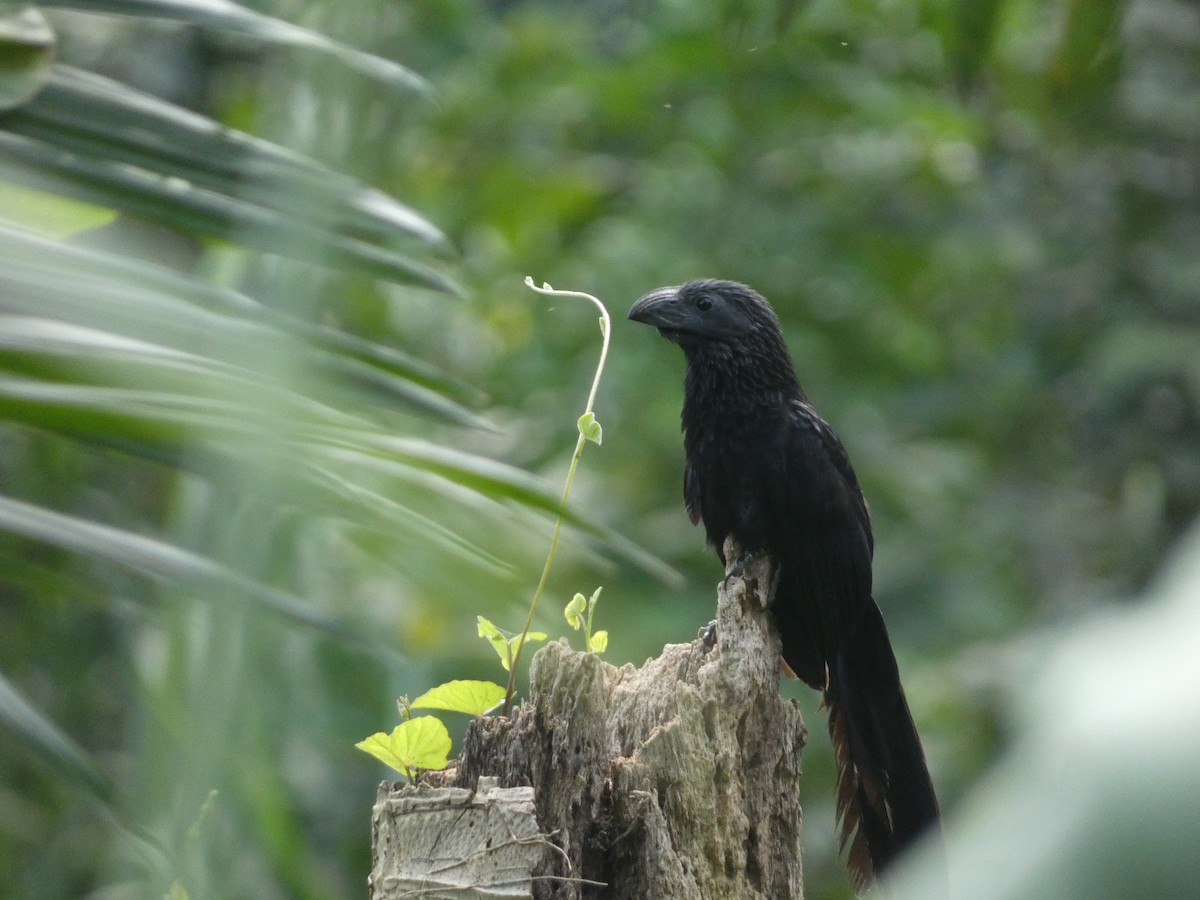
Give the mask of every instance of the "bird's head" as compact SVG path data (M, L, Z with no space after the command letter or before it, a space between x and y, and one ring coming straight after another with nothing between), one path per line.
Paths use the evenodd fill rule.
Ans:
M737 344L777 339L780 334L779 320L767 301L747 285L726 280L703 279L690 281L679 286L659 288L640 298L628 313L628 319L656 327L663 337L683 347L685 352L707 344Z

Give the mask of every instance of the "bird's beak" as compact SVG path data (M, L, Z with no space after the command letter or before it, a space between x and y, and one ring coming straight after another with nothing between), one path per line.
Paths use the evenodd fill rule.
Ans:
M683 306L678 300L678 286L670 286L657 289L648 293L635 302L628 314L628 319L662 329L675 329L683 324L684 313Z

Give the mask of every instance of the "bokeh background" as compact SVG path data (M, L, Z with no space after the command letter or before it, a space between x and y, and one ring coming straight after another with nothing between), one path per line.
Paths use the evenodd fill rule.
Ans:
M587 447L570 505L574 513L536 626L563 635L562 604L603 584L596 625L610 631L609 660L639 663L710 619L720 568L681 509L680 354L623 315L647 289L705 275L748 281L775 303L806 390L846 443L874 513L875 581L942 802L951 819L1031 720L1055 717L1053 692L1025 696L1060 636L1130 612L1200 509L1200 10L1182 0L650 0L174 3L101 1L0 4L0 896L349 898L365 894L371 801L385 771L352 744L397 722L395 698L455 677L503 678L491 648L475 636L475 615L518 629L538 576L600 342L593 308L528 292L523 276L599 295L613 312L612 349L596 407L605 442ZM850 897L835 851L830 759L815 696L790 684L813 732L802 785L809 898ZM1114 704L1112 742L1122 743L1122 708Z

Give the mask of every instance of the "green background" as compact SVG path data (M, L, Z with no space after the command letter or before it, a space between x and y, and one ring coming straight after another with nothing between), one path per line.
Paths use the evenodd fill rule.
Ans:
M518 629L537 579L600 343L592 307L530 293L523 276L599 295L613 314L612 349L595 408L605 442L587 447L569 507L589 523L569 527L535 626L560 636L566 600L604 585L596 626L610 631L608 660L639 663L711 619L720 567L681 508L680 353L623 315L649 289L703 275L748 281L776 305L804 387L847 445L876 523L875 582L938 790L951 821L1027 722L1056 712L1024 698L1060 635L1131 607L1200 510L1200 17L1181 1L853 0L686 2L372 2L247 4L278 19L213 18L203 4L103 3L102 15L41 3L57 66L85 68L322 163L317 175L288 156L229 149L227 132L173 134L163 143L69 89L50 130L47 56L12 26L0 44L0 214L7 271L0 274L0 493L9 502L0 521L0 896L354 897L366 891L370 805L383 771L353 743L397 723L394 701L450 678L503 678L474 616ZM816 697L791 683L812 731L803 784L808 897L850 896L836 854L830 759ZM75 278L57 251L21 238L48 235L125 267L100 284L89 256ZM364 184L406 203L405 227L371 231ZM94 157L174 181L127 184L76 164ZM332 48L281 27L283 20L340 42Z

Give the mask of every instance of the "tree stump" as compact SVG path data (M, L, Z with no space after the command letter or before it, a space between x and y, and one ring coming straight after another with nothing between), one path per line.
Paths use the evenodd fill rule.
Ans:
M431 779L439 789L382 786L375 810L375 861L371 878L371 900L396 900L401 897L531 896L540 900L683 898L801 898L801 813L797 793L805 731L799 709L779 696L779 642L765 609L775 581L771 561L763 558L719 587L716 646L700 638L689 645L670 645L640 668L612 666L593 655L572 650L562 641L543 647L532 660L530 697L511 718L483 717L471 723L456 767ZM450 872L449 851L421 841L395 841L396 818L415 815L403 799L457 790L458 808L448 807L443 822L419 825L419 833L461 836L464 798L494 777L502 788L531 788L536 822L503 825L490 839L463 842L452 852L483 860L498 841L527 850L532 861L525 878L481 879L479 892L465 894L428 876L420 888L396 874L413 854L442 860L433 867ZM494 893L497 881L520 893Z

